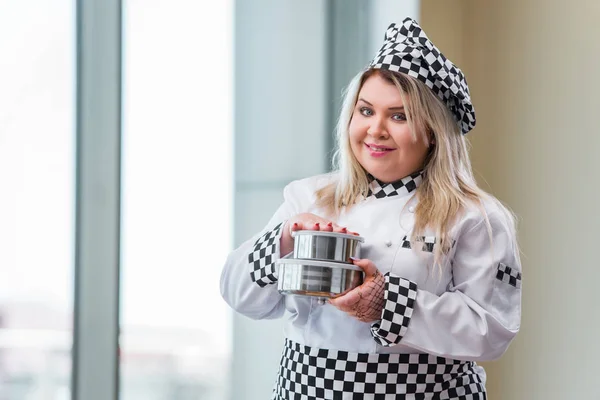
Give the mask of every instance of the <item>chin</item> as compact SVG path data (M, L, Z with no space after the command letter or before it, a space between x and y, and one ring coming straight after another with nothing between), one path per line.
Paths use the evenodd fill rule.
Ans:
M392 177L391 178L388 174L376 171L377 172L371 174L379 180L387 183L395 180L397 180Z
M365 168L366 171L378 179L383 181L387 179L389 175L383 168L378 167L376 168Z
M397 181L405 177L410 174L402 175L395 171L390 167L386 168L379 167L377 168L372 168L366 169L369 173L381 181L388 183Z

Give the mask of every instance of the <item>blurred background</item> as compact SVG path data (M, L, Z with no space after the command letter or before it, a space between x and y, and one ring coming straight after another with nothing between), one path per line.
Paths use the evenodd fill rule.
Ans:
M600 2L595 0L566 2L551 0L223 0L212 2L189 0L0 0L0 400L218 400L270 398L283 342L282 321L253 321L233 313L219 296L218 279L227 253L263 226L282 199L282 188L290 181L328 170L341 89L377 52L387 25L409 16L416 18L437 46L466 73L478 117L477 127L469 134L474 168L480 185L503 200L518 216L524 275L522 331L501 360L487 363L489 398L541 400L600 399L600 304L596 295L600 273L600 261L594 251L599 242L600 125L597 120L600 88Z

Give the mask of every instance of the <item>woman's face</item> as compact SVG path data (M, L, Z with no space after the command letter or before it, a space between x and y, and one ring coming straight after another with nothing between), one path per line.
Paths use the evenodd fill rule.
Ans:
M393 182L409 175L422 167L428 152L428 148L421 135L417 134L417 141L413 141L412 134L406 119L406 112L403 107L402 98L396 86L376 74L367 78L360 91L353 113L349 128L349 138L353 153L365 170L378 179L385 182Z

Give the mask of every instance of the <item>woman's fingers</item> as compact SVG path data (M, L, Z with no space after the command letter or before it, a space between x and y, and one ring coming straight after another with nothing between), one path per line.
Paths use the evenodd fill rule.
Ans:
M355 259L351 257L353 264L361 268L365 273L366 277L373 276L377 274L378 270L374 263L371 260L367 259Z
M334 228L332 222L329 222L325 225L320 227L322 231L332 232Z
M313 214L306 213L304 214L299 214L291 221L290 232L302 230L307 230L331 232L350 234L355 235L359 234L349 230L345 227L339 225L332 221L330 221Z
M292 224L291 223L290 230L290 236L293 232L297 231L305 229L304 228L302 222L296 222Z
M330 300L330 303L334 305L344 311L348 311L348 307L352 306L359 301L362 297L362 285L361 285L342 295L337 297ZM367 259L355 259L351 257L353 264L361 268L365 273L365 278L371 277L377 275L379 272L376 266L371 260Z
M343 295L330 299L329 302L331 304L342 311L352 313L354 305L360 301L361 297L361 289L362 288L358 287Z
M297 223L298 228L292 230L304 230L323 231L330 232L339 231L342 229L334 224L330 221L312 221L307 223L302 224L301 222Z
M334 227L333 231L337 233L345 233L346 228L344 227L342 227L338 225L334 225Z
M356 236L360 236L359 233L352 231L349 230L345 227L341 228L340 229L340 230L335 232L337 232L347 234L353 235Z
M366 275L364 281L361 285L350 291L337 297L330 299L329 303L341 311L363 322L371 322L380 319L384 303L385 279L370 260L366 259L353 259L353 263L363 269Z

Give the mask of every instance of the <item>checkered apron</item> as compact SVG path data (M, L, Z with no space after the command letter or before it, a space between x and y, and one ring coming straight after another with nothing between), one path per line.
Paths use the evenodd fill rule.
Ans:
M487 399L485 388L485 374L482 368L475 363L448 359L427 354L385 354L373 353L369 354L314 348L286 340L281 360L277 382L273 391L272 400L345 399L385 400L396 399L482 400Z

